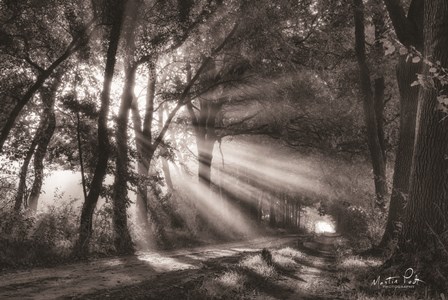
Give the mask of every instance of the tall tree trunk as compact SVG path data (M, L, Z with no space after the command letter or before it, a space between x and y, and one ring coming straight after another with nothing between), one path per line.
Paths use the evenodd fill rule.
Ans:
M17 190L15 197L15 203L14 207L15 211L19 211L22 207L26 188L26 179L30 162L34 153L39 140L39 136L45 125L45 119L42 119L40 123L39 128L34 137L24 159L20 172L19 177L19 182Z
M212 152L213 150L214 141L205 140L205 137L197 142L198 152L198 174L199 182L206 187L210 188L211 182L211 167L213 156Z
M82 144L81 133L81 119L79 109L76 114L77 118L77 140L78 152L80 168L81 176L82 189L83 191L84 201L86 201L87 197L87 188L85 174L83 156Z
M157 78L155 67L155 62L151 62L148 69L149 73L148 76L148 80L146 100L145 113L142 127L141 120L137 122L140 124L140 138L138 138L139 148L139 155L138 170L140 178L143 178L142 183L139 187L139 191L137 195L136 207L137 213L137 219L138 223L146 227L148 226L148 185L147 180L151 162L155 151L152 144L153 140L152 133L155 94L155 90Z
M136 71L137 67L134 62L135 44L135 31L138 7L137 2L133 0L128 0L126 8L126 14L127 20L124 32L126 33L125 38L125 46L126 50L125 61L125 79L123 92L116 123L117 127L115 136L117 145L116 168L115 180L113 187L113 198L112 196L113 210L114 242L116 251L120 254L129 254L134 252L133 242L129 231L127 219L128 192L127 185L129 177L128 170L129 165L128 152L128 129L129 114L133 101L135 97L134 92Z
M367 63L365 45L364 12L364 5L362 0L354 0L355 39L355 49L359 67L360 69L360 83L363 102L363 106L366 129L367 129L367 138L371 159L373 169L375 189L378 207L384 208L384 200L388 192L387 188L385 159L383 155L383 151L378 134L378 124L375 112L375 100L373 95L369 68Z
M409 183L414 147L416 118L419 86L411 87L411 83L417 80L417 74L421 68L421 63L415 64L410 61L406 62L406 55L401 57L397 67L397 78L400 94L400 126L399 137L395 160L393 180L393 185L390 202L385 231L378 247L384 249L390 248L392 242L398 239L402 226L402 218L405 205L408 197Z
M373 51L375 56L375 62L379 67L376 73L373 86L374 90L374 99L375 115L377 123L377 133L384 161L385 169L387 164L384 125L385 92L386 87L383 68L384 62L384 48L382 40L386 31L384 10L383 5L381 0L375 0L375 5L373 15L373 22L375 29L375 42ZM386 178L385 173L383 178Z
M62 74L58 74L55 79L55 81L50 89L43 93L42 97L44 104L44 108L43 115L46 120L46 124L39 139L34 157L34 180L28 201L28 207L33 211L37 211L38 201L40 195L43 182L43 175L44 167L43 163L47 150L49 144L56 128L56 118L54 108L57 89L60 84L60 78Z
M171 174L168 161L165 156L168 154L168 149L166 145L167 144L163 144L162 143L160 152L162 165L162 170L164 174L165 182L167 186L168 192L172 192L173 190L173 185L171 177ZM166 104L164 104L159 107L158 114L158 118L159 130L162 130L163 127L164 113L166 110Z
M145 230L149 229L148 216L149 216L153 225L155 235L160 246L165 246L167 242L165 231L163 227L157 210L152 207L153 203L150 203L148 197L148 175L154 155L157 146L153 144L153 138L152 134L155 94L157 76L154 62L149 63L149 72L147 89L145 113L143 124L139 113L137 103L135 100L132 106L132 112L137 149L139 156L137 165L139 176L142 180L139 184L136 202L136 212L138 224L142 225Z
M217 114L219 113L222 104L213 100L204 100L200 99L200 108L199 115L196 119L191 105L189 105L189 110L193 125L195 129L196 140L198 152L198 174L199 182L205 186L210 188L211 182L211 168L213 157L213 153L214 145L218 138L215 130Z
M214 145L217 140L217 137L215 129L217 116L220 110L222 105L219 100L209 99L199 99L199 111L197 117L194 111L192 103L190 101L187 103L187 107L195 133L198 157L198 178L200 183L209 188L211 184L211 166L213 158L213 153ZM202 77L203 83L215 84L216 66L214 62L210 62ZM187 64L187 80L191 82L191 69L189 64Z
M131 66L127 66L125 84L125 85L117 119L116 141L117 145L116 172L113 190L113 220L115 236L114 240L116 251L120 254L127 254L133 252L133 246L127 223L127 209L128 195L127 184L129 175L128 172L128 151L127 140L128 142L127 129L129 112L133 98L133 93L135 78L135 73L136 69Z
M420 72L422 64L413 62L407 58L407 54L400 56L396 70L396 74L400 97L400 123L399 138L395 158L393 181L389 210L384 233L378 248L383 249L390 249L394 247L394 241L397 241L402 229L402 219L405 206L408 198L409 186L409 180L411 171L415 137L416 118L419 90L419 86L411 86L412 83L417 80L417 73ZM390 16L396 16L393 20L394 26L402 28L402 37L401 42L406 45L413 45L417 50L422 51L423 37L423 0L413 0L410 6L407 18L402 11L401 15L397 12L389 12ZM408 36L408 42L404 37ZM391 7L389 3L388 9Z
M402 238L400 240L400 248L407 252L414 253L419 250L428 250L432 253L435 260L438 256L439 239L446 231L448 226L446 216L448 216L448 161L446 157L448 150L448 121L446 110L438 100L438 96L448 97L448 85L442 86L438 79L434 79L435 83L434 87L428 84L420 89L419 100L417 114L415 144L410 184L409 201L406 208L405 219ZM442 67L448 68L448 22L448 2L444 0L425 1L424 12L424 58L434 62L439 61ZM433 73L429 73L430 66L425 65L424 75L430 77Z
M147 170L143 162L142 153L143 134L142 133L142 122L139 111L138 106L137 100L138 99L134 98L131 107L134 132L136 139L136 146L138 155L137 166L137 171L141 180L138 185L137 189L136 202L136 212L137 220L138 224L143 224L146 229L147 227L147 203L146 199L147 195L147 185L145 181L146 179Z
M101 190L104 178L106 174L110 151L110 146L107 122L109 112L110 100L110 92L116 61L116 55L120 38L125 4L126 1L118 1L119 5L115 8L114 16L109 38L109 44L107 54L104 80L103 85L103 89L101 95L101 104L98 121L98 158L87 198L83 205L80 222L79 236L73 252L79 256L86 256L88 253L89 243L92 232L92 223L93 215Z

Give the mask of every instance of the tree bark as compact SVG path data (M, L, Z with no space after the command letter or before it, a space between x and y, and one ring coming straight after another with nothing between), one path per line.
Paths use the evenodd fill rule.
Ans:
M134 134L136 138L136 146L138 155L137 166L137 171L140 179L146 178L147 170L144 165L142 155L142 145L143 141L142 126L142 122L139 111L138 106L137 99L134 98L131 107L133 127L134 127ZM146 200L147 194L147 185L141 180L138 185L137 189L136 202L136 212L137 220L138 224L144 224L145 228L147 227L147 204Z
M167 186L168 192L172 192L173 190L173 185L171 177L171 174L168 161L164 156L167 155L168 151L166 144L162 144L160 152L162 165L162 170L164 174L165 182ZM164 104L159 107L158 116L159 130L162 130L163 126L163 121L164 117L163 114L166 110L166 105Z
M92 232L92 223L93 215L101 190L104 178L106 174L110 151L110 146L107 120L109 112L110 100L110 92L116 61L116 55L120 38L125 4L126 1L118 1L119 5L115 9L113 24L110 30L109 41L106 62L105 73L103 85L103 89L101 95L101 104L98 121L98 158L87 198L83 205L80 221L79 237L74 249L74 254L82 257L88 254L89 243Z
M128 166L129 162L128 157L128 151L127 140L128 142L127 129L129 112L133 98L133 93L135 78L135 73L136 69L129 65L126 72L125 85L117 119L116 141L117 145L116 172L113 190L113 220L115 236L114 240L116 251L120 254L128 254L133 252L133 246L127 223L127 207L128 199L127 184L129 175L128 172Z
M423 4L424 0L412 0L408 12L408 16L406 16L403 6L400 0L384 0L391 20L395 30L397 36L400 42L407 47L412 46L416 47L418 49L422 49L423 37L423 33L419 28L422 23L422 18Z
M83 191L84 201L86 201L87 197L87 188L85 174L83 156L82 144L81 133L81 121L79 109L76 114L77 118L77 140L78 152L80 168L81 176L82 189Z
M36 151L34 155L34 180L28 201L28 207L33 211L37 211L38 201L40 195L43 182L43 175L44 168L43 161L44 161L48 146L54 133L56 126L56 118L54 108L57 90L60 84L60 80L61 74L57 74L55 81L49 91L43 93L42 98L44 105L43 117L47 120L38 142Z
M134 252L134 248L131 236L129 231L127 219L128 193L127 185L129 177L128 167L129 163L128 154L128 128L129 114L135 95L134 96L135 79L137 67L134 62L135 44L135 34L138 6L136 1L130 0L127 2L126 13L127 20L124 32L126 33L125 38L125 47L126 51L125 60L125 79L123 92L116 123L117 128L115 136L117 145L116 168L115 180L113 187L113 195L112 199L113 209L114 240L115 248L118 254L130 254Z
M152 145L153 141L152 133L155 93L155 89L157 78L155 67L155 63L152 61L149 65L149 69L147 90L145 112L143 126L141 124L141 119L138 121L136 120L138 112L135 113L134 120L138 122L134 123L134 127L138 123L140 130L139 137L137 142L140 146L136 148L139 149L139 156L138 169L139 175L143 180L138 192L136 201L137 219L138 223L146 227L148 226L148 186L147 179L150 166L155 150Z
M157 78L155 66L155 62L150 62L148 70L149 72L147 90L145 111L144 122L142 123L136 100L131 107L134 126L134 130L136 137L136 145L139 158L137 164L139 177L143 180L139 183L136 201L136 214L138 224L142 225L145 230L149 229L148 215L154 227L154 232L160 246L165 246L167 242L165 231L162 225L157 211L152 207L148 197L148 175L154 155L157 146L153 142L153 135L152 135L155 93Z
M400 56L396 71L396 76L399 89L400 99L400 127L398 145L396 150L392 190L385 230L378 248L385 250L394 248L394 241L397 241L402 229L402 219L405 207L408 197L410 176L414 149L416 118L419 90L419 86L411 86L412 83L417 80L417 74L421 69L422 63L413 63L406 54ZM403 20L394 20L394 24L400 23L402 30L406 30L407 34L414 37L407 43L414 43L414 47L420 51L422 50L423 22L423 1L419 0L413 0L411 4L407 17ZM400 14L389 12L391 16ZM402 40L403 44L407 41Z
M363 104L364 115L367 134L367 138L371 159L373 169L376 199L376 205L381 208L384 208L384 202L388 192L386 178L386 172L385 159L378 134L379 130L375 109L375 100L373 95L369 68L367 63L365 45L364 12L363 0L354 0L355 41L355 49L359 67L360 69L360 82Z
M411 83L417 80L417 74L421 68L421 63L415 64L410 61L406 62L406 55L401 57L397 67L397 78L400 94L400 126L399 137L395 160L393 180L393 185L385 230L380 243L378 247L382 249L390 248L392 241L397 240L401 231L403 211L407 201L409 188L409 181L411 170L414 147L416 118L419 86L411 87Z
M188 105L188 109L190 114L195 131L198 155L198 174L199 182L209 188L211 184L211 168L213 157L213 153L214 145L218 138L216 134L215 128L217 115L221 108L221 104L217 101L205 99L207 100L200 99L200 104L199 115L197 118L195 115L191 104Z
M26 179L30 162L34 153L39 140L39 136L41 133L45 124L45 119L42 119L40 122L39 128L36 133L27 152L22 165L19 176L19 182L15 198L15 203L14 207L15 211L20 211L22 207L26 188Z
M374 100L375 114L377 125L377 133L383 157L385 166L387 165L386 148L384 129L384 119L385 97L385 91L386 87L383 68L384 60L384 50L383 43L380 41L384 38L384 34L386 30L384 19L385 19L383 6L380 0L376 0L373 15L373 22L375 29L375 42L373 51L375 56L375 63L380 66L376 72L373 85L374 91Z
M403 251L414 253L419 250L429 250L435 259L437 256L437 250L440 236L445 232L448 224L446 218L448 214L448 161L446 157L448 150L448 120L446 113L441 110L441 105L436 97L440 95L448 96L448 87L443 85L435 78L434 86L428 84L420 89L417 117L417 124L413 162L410 185L409 200L406 210L403 235L400 241L400 247ZM424 57L434 62L439 61L442 67L448 68L448 54L446 50L448 46L448 2L444 0L425 1L424 12ZM424 75L431 77L427 63L424 69Z

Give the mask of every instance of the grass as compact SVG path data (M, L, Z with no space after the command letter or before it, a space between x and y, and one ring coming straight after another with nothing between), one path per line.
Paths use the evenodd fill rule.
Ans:
M280 273L284 271L291 271L299 267L299 265L296 260L304 257L304 253L289 247L268 252L272 255L272 262L266 261L261 254L249 254L241 258L238 264L233 265L226 271L213 278L206 279L202 284L199 290L200 294L204 295L208 298L217 299L240 299L250 295L255 295L260 293L259 289L267 284L275 281L280 277Z
M382 264L382 262L380 259L359 257L359 256L350 255L341 259L339 266L340 269L346 271L351 271L351 272L362 269L370 267L374 267L378 266Z
M237 295L243 292L246 280L245 276L239 272L235 270L230 270L232 271L227 271L220 275L214 278L204 281L200 289L207 297L214 298L222 298L229 297L232 295Z
M274 277L277 273L273 265L268 265L268 263L261 258L263 257L259 254L255 255L253 255L245 258L239 263L239 267L242 269L246 269L251 271L265 278Z

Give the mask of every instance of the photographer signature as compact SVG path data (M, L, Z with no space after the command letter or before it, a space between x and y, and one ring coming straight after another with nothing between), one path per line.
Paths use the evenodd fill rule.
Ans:
M382 280L380 275L375 279L372 281L371 286L384 287L392 287L411 288L420 284L421 283L425 284L425 282L417 277L419 276L414 272L413 268L408 268L404 273L402 276L398 276L388 277Z

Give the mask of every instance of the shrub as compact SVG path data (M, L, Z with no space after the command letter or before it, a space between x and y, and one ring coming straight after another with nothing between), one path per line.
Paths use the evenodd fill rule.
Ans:
M10 209L5 209L0 212L1 223L0 224L0 266L3 268L11 268L47 264L53 264L65 260L69 257L75 235L76 225L76 215L74 215L72 206L70 204L60 208L52 207L47 212L39 213L35 215L29 211L17 212Z
M329 212L333 217L336 221L337 231L347 237L352 244L356 244L357 247L364 248L370 246L365 244L370 244L369 229L369 216L365 210L361 207L357 206L352 206L344 204L345 203L335 202L330 206Z
M46 211L35 214L29 211L17 212L10 208L5 208L0 210L0 268L5 269L26 267L42 265L52 265L72 260L71 253L78 235L79 221L79 214L73 204L77 201L73 200L71 202L64 204L59 207L53 206L47 207ZM94 232L91 238L90 247L92 254L109 255L114 252L113 235L111 220L110 210L106 204L96 211L93 222Z

